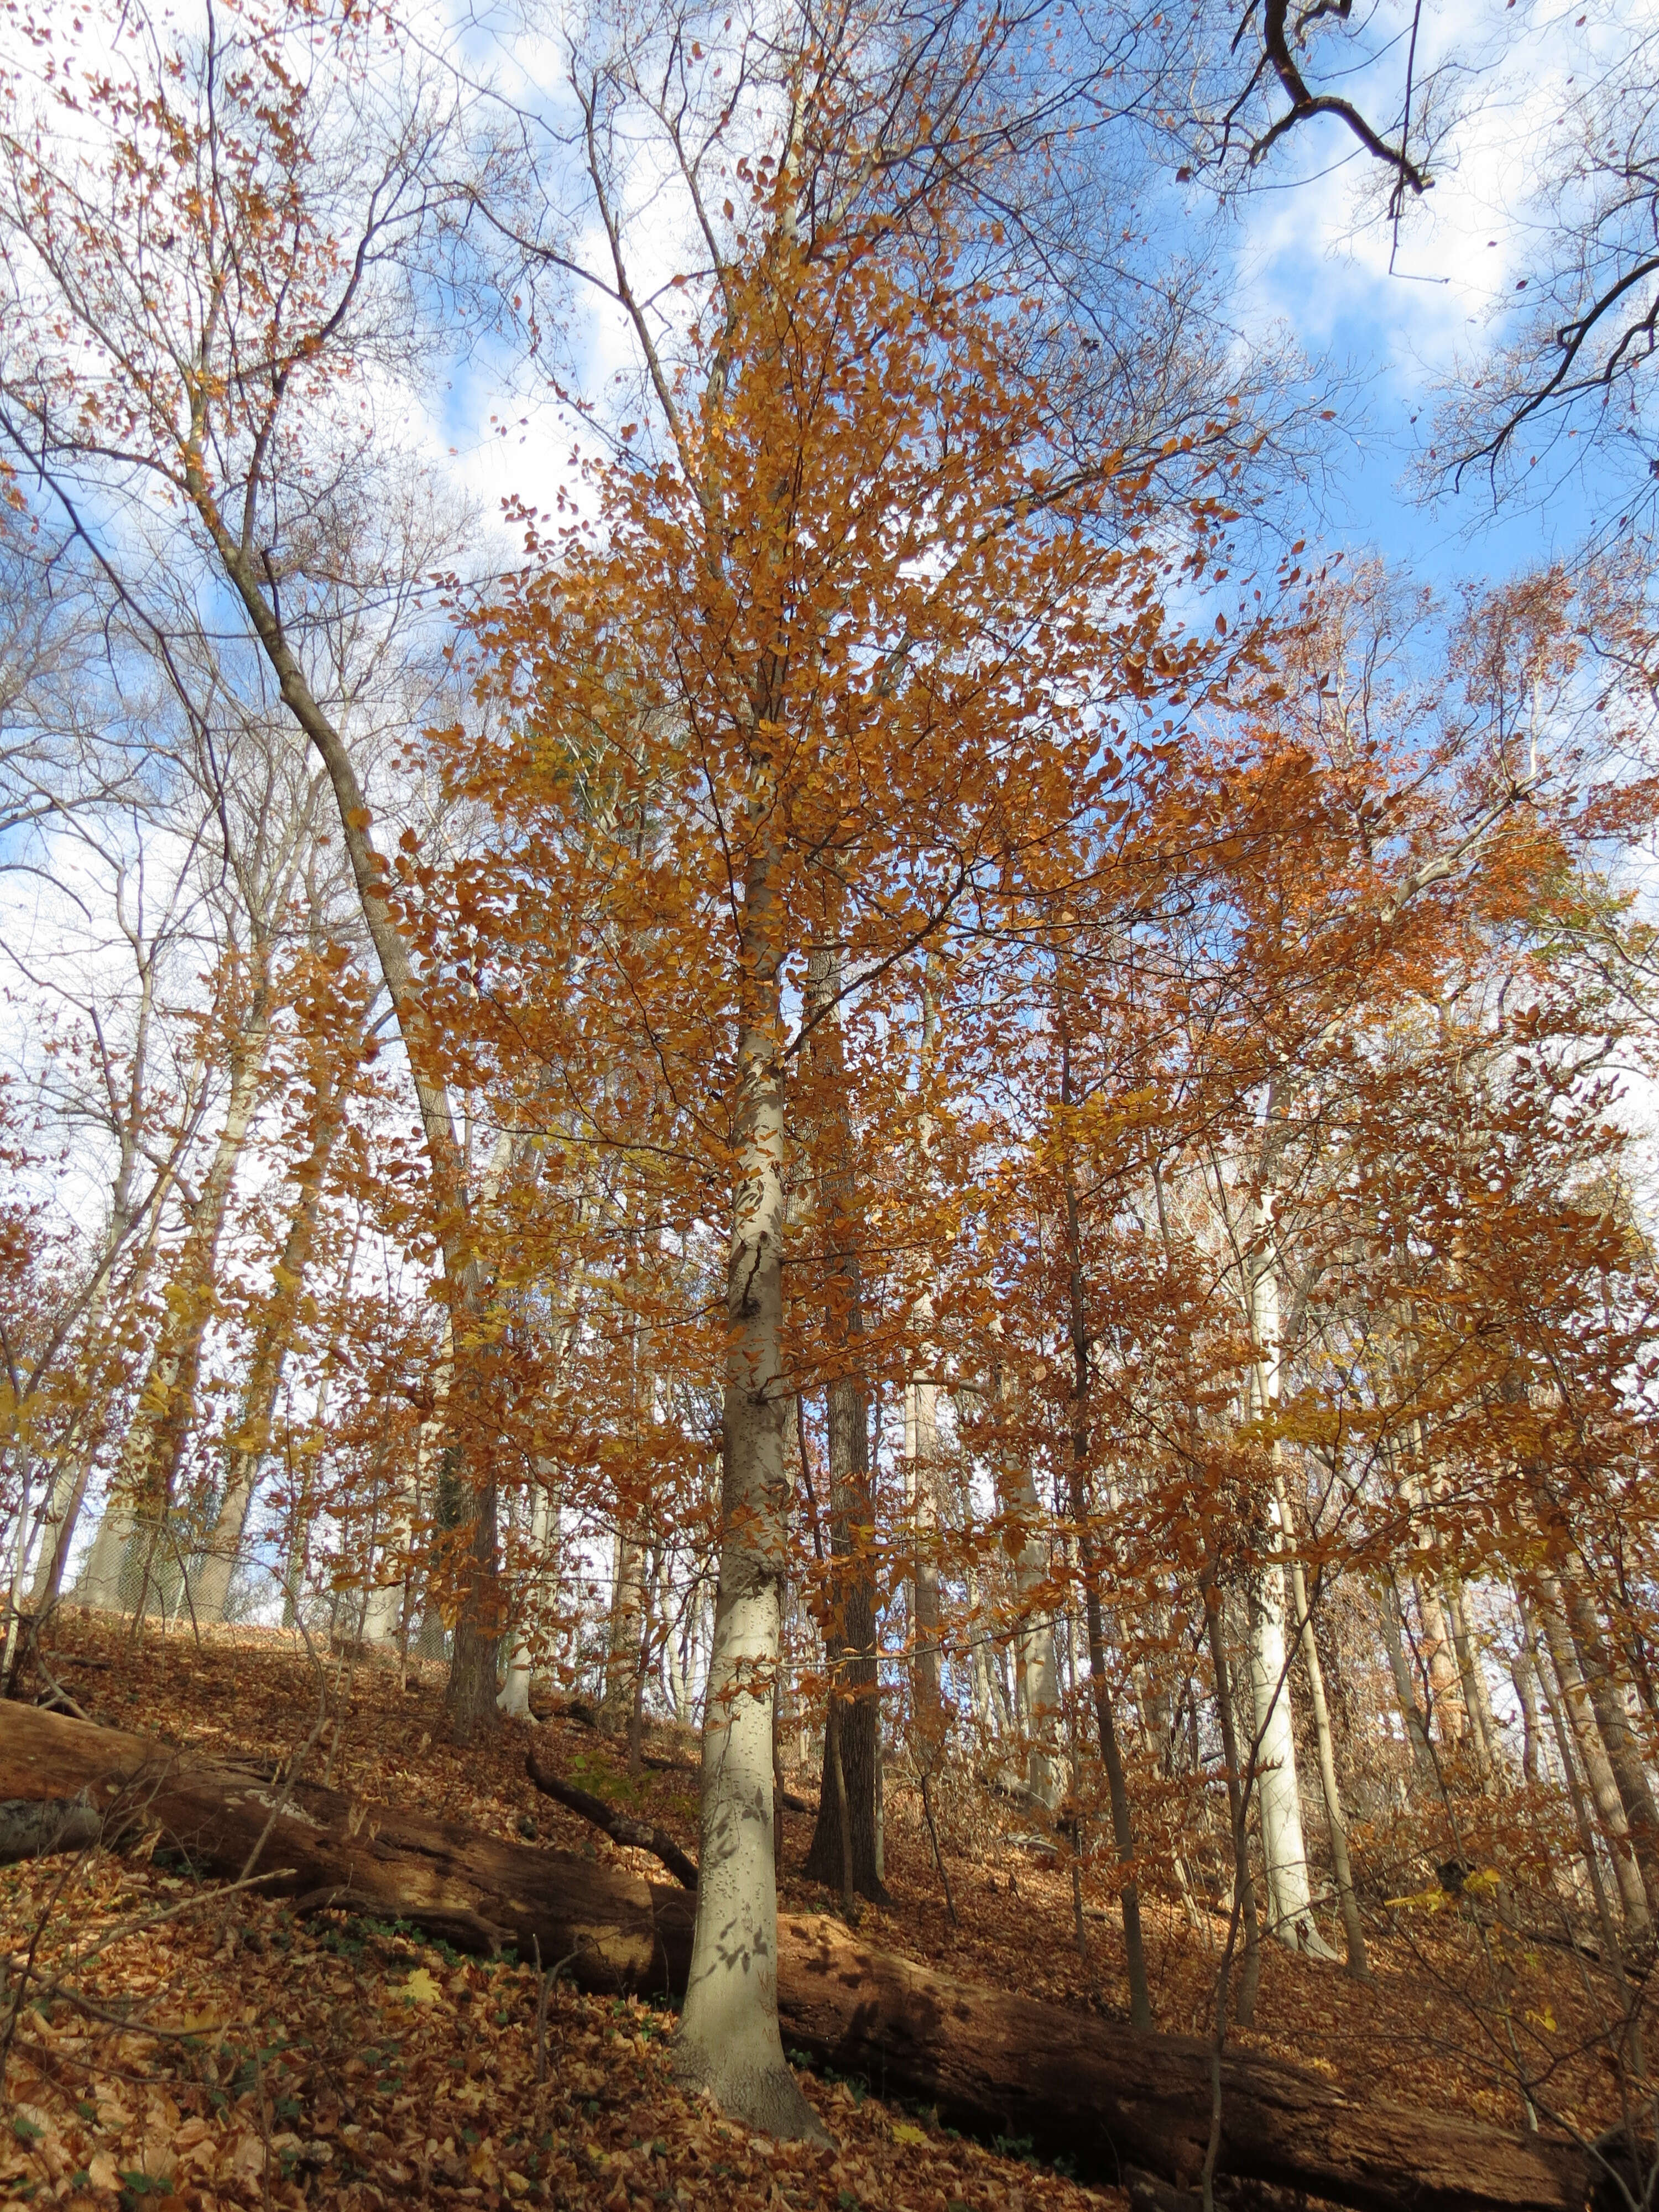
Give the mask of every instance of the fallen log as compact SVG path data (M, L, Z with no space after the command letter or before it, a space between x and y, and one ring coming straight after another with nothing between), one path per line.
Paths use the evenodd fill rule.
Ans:
M946 2124L1030 2141L1049 2156L1064 2150L1097 2174L1115 2179L1138 2167L1187 2191L1199 2187L1207 2144L1212 2098L1212 2047L1199 2038L1146 2033L1015 1995L963 1984L862 1942L830 1918L784 1919L780 1929L780 2009L786 2039L845 2073L865 2075L878 2094L892 2090L935 2104ZM1306 2071L1260 2055L1224 2057L1221 2173L1377 2212L1495 2212L1498 2206L1583 2207L1590 2196L1590 2162L1575 2144L1502 2134L1458 2117L1354 2097Z
M683 1987L696 1901L665 1886L662 1903L646 1881L619 1869L498 1838L471 1828L304 1783L283 1784L260 1772L191 1758L156 1741L0 1702L0 1798L58 1799L83 1789L115 1840L141 1826L154 1830L199 1870L240 1875L257 1844L264 1893L293 1899L307 1911L334 1906L373 1918L404 1919L470 1952L511 1945L548 1965L574 1955L583 1986L617 1993Z
M0 1865L83 1847L95 1838L100 1825L100 1816L93 1811L83 1793L72 1797L0 1801Z
M684 1990L696 1901L684 1889L300 1783L290 1792L229 1766L208 1765L150 1741L16 1705L0 1706L0 1798L62 1798L82 1789L117 1821L146 1819L202 1868L236 1875L268 1825L260 1867L278 1894L410 1922L469 1949L508 1941L547 1963L568 1959L578 1984L597 1991ZM1113 2180L1136 2168L1182 2191L1198 2184L1211 2122L1211 2050L1199 2039L1148 2033L944 1976L863 1942L832 1919L784 1914L779 1926L778 2001L786 2046L869 2081L873 2090L935 2104L944 2122L978 2134L1025 2137L1042 2154L1066 2153L1084 2171ZM1242 2052L1224 2059L1221 2176L1292 2190L1367 2212L1582 2212L1591 2198L1592 2160L1574 2144L1490 2130L1435 2110L1396 2108L1348 2094L1295 2067Z
M538 1790L596 1826L618 1844L645 1850L658 1859L685 1889L695 1891L699 1882L696 1865L665 1831L648 1821L641 1820L556 1775L532 1749L526 1759L526 1773Z

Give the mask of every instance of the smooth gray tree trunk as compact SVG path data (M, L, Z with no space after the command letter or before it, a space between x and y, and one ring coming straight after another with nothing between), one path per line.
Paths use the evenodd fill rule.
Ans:
M784 2059L777 2013L777 1908L774 1832L773 1712L780 1662L783 1588L788 1570L791 1484L785 1464L785 1423L793 1394L781 1370L783 1247L786 1217L781 937L771 856L763 842L745 866L741 945L743 987L734 1121L736 1176L726 1276L727 1347L723 1403L719 1577L702 1740L700 1876L692 1954L675 2052L679 2073L734 2118L775 2139L823 2139L823 2131Z

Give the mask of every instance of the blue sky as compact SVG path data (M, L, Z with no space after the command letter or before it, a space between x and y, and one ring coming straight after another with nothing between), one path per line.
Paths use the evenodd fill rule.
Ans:
M1443 381L1484 344L1543 252L1535 161L1577 85L1659 15L1656 0L1444 0L1422 13L1414 64L1418 92L1443 69L1457 116L1434 157L1432 190L1409 207L1396 236L1382 210L1389 179L1337 123L1322 120L1291 134L1230 219L1221 241L1224 310L1246 336L1284 333L1341 375L1346 432L1330 453L1331 474L1304 526L1315 543L1376 550L1420 582L1441 586L1498 577L1572 550L1627 484L1595 499L1577 476L1558 471L1545 495L1508 501L1496 514L1486 487L1474 479L1458 497L1425 501L1412 481L1413 461L1429 439ZM504 377L534 392L499 346L456 369L435 426L473 493L493 509L510 492L546 506L566 476L572 429L544 397L514 404L500 396ZM1324 47L1328 78L1387 130L1397 124L1411 14L1404 0L1382 0ZM491 36L475 12L464 43L477 65L544 113L560 106L563 62L556 37ZM591 298L574 311L583 331L589 392L633 357L629 334ZM1150 198L1172 217L1170 245L1181 244L1182 211L1156 188ZM672 221L653 233L657 255L674 253ZM1194 185L1187 213L1205 213ZM1547 454L1534 483L1550 478Z
M1397 236L1382 210L1388 178L1336 122L1320 120L1286 141L1267 185L1243 203L1234 248L1239 312L1246 328L1279 324L1346 374L1355 434L1334 455L1337 480L1319 535L1350 545L1370 544L1426 584L1498 577L1571 552L1593 528L1608 526L1633 488L1615 469L1591 484L1569 465L1583 447L1567 441L1540 453L1528 492L1495 510L1488 486L1473 476L1459 495L1425 501L1413 480L1414 462L1429 442L1444 380L1481 352L1547 264L1555 204L1540 190L1540 161L1572 97L1656 19L1651 0L1559 7L1544 0L1517 7L1503 0L1455 0L1423 14L1419 72L1451 64L1458 118L1436 157L1432 190L1408 206ZM1381 124L1397 118L1401 85L1386 7L1371 16L1384 60L1340 86Z

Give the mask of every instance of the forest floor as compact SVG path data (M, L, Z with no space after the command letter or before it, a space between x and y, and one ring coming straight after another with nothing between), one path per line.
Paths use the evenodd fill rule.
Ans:
M0 2131L0 2201L161 2212L216 2206L363 2208L438 2202L550 2203L634 2212L648 2206L823 2208L831 2212L1061 2212L1127 2201L1023 2158L1019 2143L979 2146L871 2092L881 2086L800 2075L835 2141L834 2151L777 2145L748 2135L678 2090L668 2067L672 2013L552 1985L538 2026L538 1978L532 1965L465 1959L416 1935L330 1913L301 1920L252 1888L228 1901L156 1854L89 1856L64 1892L64 1858L0 1869L0 2039L11 2029ZM1502 2026L1470 1981L1469 1945L1429 1917L1394 1914L1372 1932L1370 1984L1267 1945L1255 2029L1233 2039L1315 2069L1346 2088L1519 2128L1522 2112L1493 2051L1516 2031L1564 2033L1575 1994L1565 1953L1534 1951L1506 1978ZM625 1747L568 1717L504 1723L486 1746L457 1751L444 1735L441 1670L327 1658L329 1719L303 1777L519 1839L534 1838L664 1878L654 1860L617 1847L538 1793L525 1775L526 1750L590 1790L623 1796L695 1850L696 1773L690 1735L653 1730L654 1765L630 1779ZM1070 1866L1031 1847L1031 1815L976 1787L941 1814L957 1925L949 1918L919 1808L890 1790L885 1863L891 1905L865 1909L866 1939L963 1979L1120 2016L1125 1991L1115 1921L1091 1882L1080 1956ZM90 1717L219 1758L286 1759L307 1742L319 1716L320 1662L288 1632L148 1628L136 1639L99 1617L68 1613L53 1625L52 1668ZM1149 1964L1159 2027L1207 2034L1224 1920L1149 1899ZM1592 2055L1573 2059L1556 2081L1555 2108L1589 2132L1605 2124L1610 2087ZM799 1878L812 1816L786 1815L784 1904L796 1910L834 1909L835 1900ZM15 1969L31 1951L37 1969L72 1968L81 2008L21 1999ZM791 1772L790 1790L813 1795L817 1778Z

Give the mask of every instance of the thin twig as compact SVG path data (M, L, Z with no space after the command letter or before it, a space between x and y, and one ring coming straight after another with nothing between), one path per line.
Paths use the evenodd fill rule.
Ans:
M932 1809L928 1773L926 1765L920 1767L922 1805L936 1868L941 1881L949 1917L953 1926L959 1925L958 1917L954 1905L947 1871L943 1859Z
M271 2158L270 2121L263 2072L263 2063L256 2034L252 2051L256 2091L256 2109L258 2118L260 2134L264 2154L260 2176L264 2212L270 2212L270 2169Z

